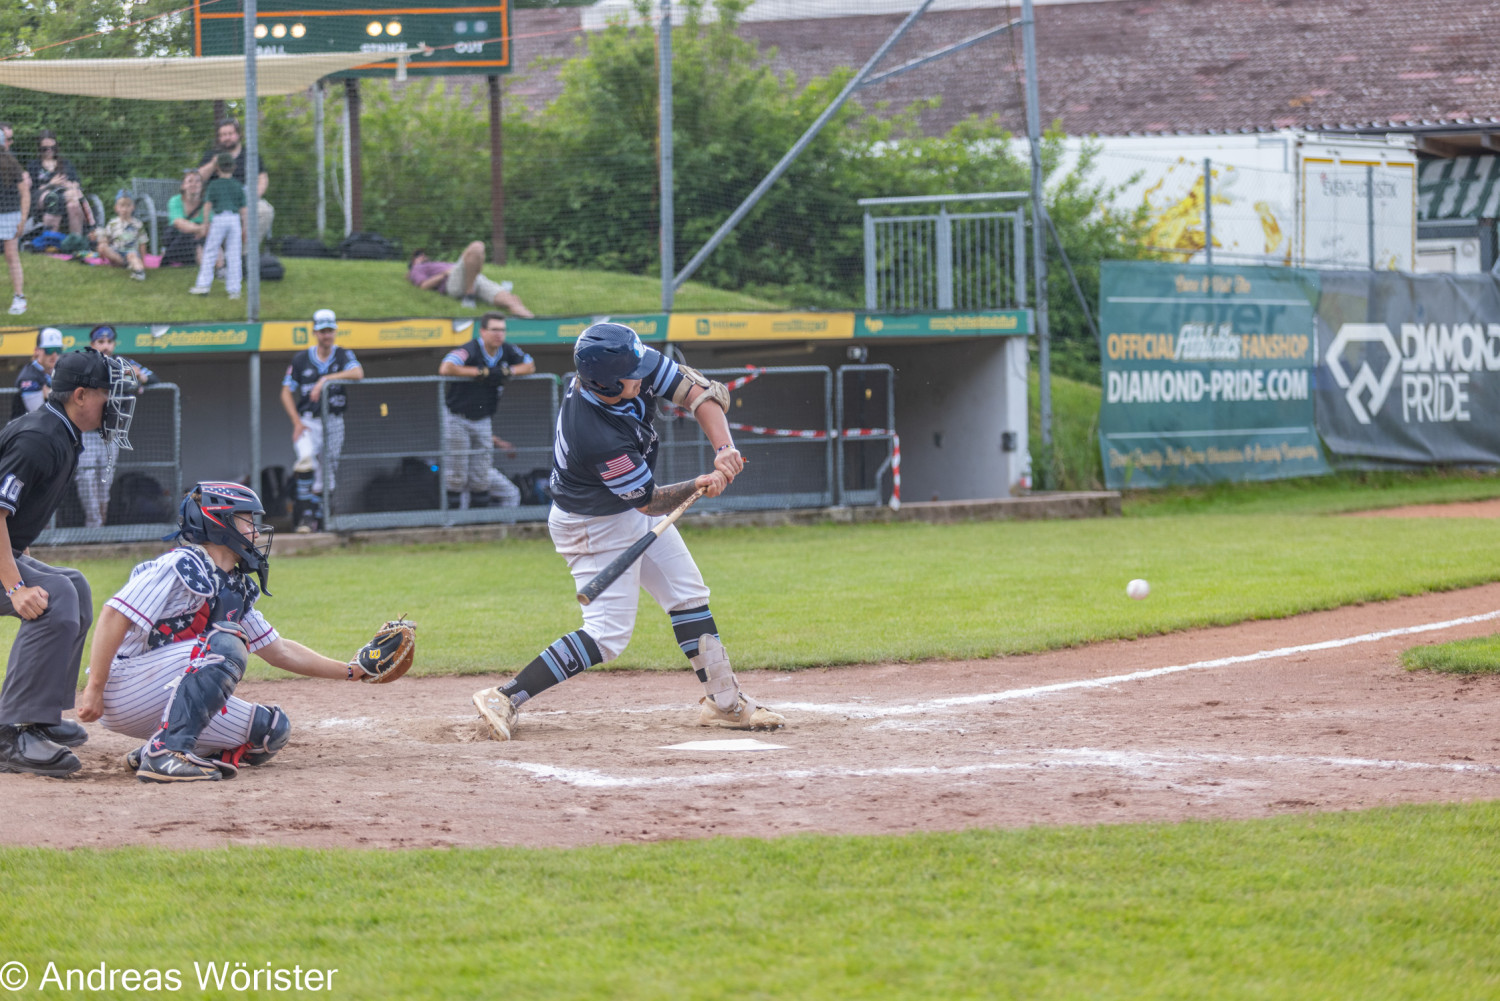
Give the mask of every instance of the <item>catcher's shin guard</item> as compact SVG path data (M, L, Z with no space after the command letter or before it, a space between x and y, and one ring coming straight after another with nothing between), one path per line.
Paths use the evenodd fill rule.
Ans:
M222 710L244 673L249 651L238 629L215 625L199 640L187 668L173 683L173 692L166 707L164 728L152 742L151 751L163 750L185 754L193 752L200 735L214 715Z
M698 654L690 660L707 693L701 701L699 724L736 729L774 729L785 725L785 718L779 714L760 706L741 692L724 648L717 636L705 634L698 638Z
M236 751L243 751L242 757L236 759L250 765L261 765L267 762L288 743L291 733L291 725L288 715L278 706L256 705L249 741Z

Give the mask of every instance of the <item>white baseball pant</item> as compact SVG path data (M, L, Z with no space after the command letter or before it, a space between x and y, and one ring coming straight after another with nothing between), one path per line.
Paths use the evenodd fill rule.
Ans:
M305 454L311 459L314 476L312 488L314 493L320 493L324 490L323 449L326 435L328 461L327 478L327 487L331 492L335 487L335 476L345 436L345 427L342 415L330 414L325 423L322 417L305 415L301 417L305 432L293 443L300 461Z
M208 234L205 240L200 268L196 283L199 288L211 287L215 270L222 249L225 256L225 283L228 294L237 294L241 291L243 274L242 257L243 237L239 212L221 212L212 217Z
M108 506L118 449L117 445L105 441L96 434L86 432L83 436L83 451L79 457L76 482L86 528L103 527Z
M594 601L582 608L584 630L594 638L606 663L618 657L625 649L633 632L642 587L669 613L707 604L711 593L675 525L667 529L651 547ZM579 589L650 530L661 519L632 510L617 515L593 516L566 513L554 505L549 513L548 526L556 551L565 558Z
M115 659L104 692L104 710L101 722L106 729L144 740L152 736L160 727L175 685L186 669L195 643L182 640L130 658ZM223 712L213 714L207 727L200 735L195 753L206 754L239 746L249 741L256 705L231 695Z

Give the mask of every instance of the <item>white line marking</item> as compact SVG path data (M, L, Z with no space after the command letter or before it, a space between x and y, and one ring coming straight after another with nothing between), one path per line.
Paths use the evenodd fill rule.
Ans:
M749 752L787 749L786 745L773 744L752 738L733 738L735 739L701 740L663 746L658 749L718 752Z
M1188 671L1209 669L1282 658L1298 654L1339 648L1378 641L1398 636L1419 634L1500 618L1500 609L1487 613L1307 644L1265 650L1253 653L1144 670L1121 675L1043 685L992 693L946 697L907 705L881 706L852 703L777 702L775 708L865 718L911 715L942 710L953 707L1031 698L1070 690L1101 688Z
M1103 769L1128 772L1151 778L1154 771L1185 768L1207 764L1301 766L1390 771L1435 771L1489 777L1500 776L1500 766L1488 764L1455 764L1344 757L1275 755L1241 756L1225 754L1117 751L1088 748L1060 748L1035 751L998 751L990 753L1021 756L1041 755L1028 760L945 766L893 766L874 768L833 767L747 772L724 772L689 775L619 775L588 768L570 768L531 762L496 760L495 765L525 772L540 781L554 781L580 788L627 788L688 787L729 784L748 780L773 781L862 778L903 778L929 776L960 777L994 772L1057 769Z

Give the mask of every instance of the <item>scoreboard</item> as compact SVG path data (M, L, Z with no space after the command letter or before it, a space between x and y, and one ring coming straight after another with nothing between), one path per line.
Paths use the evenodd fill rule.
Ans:
M336 77L395 77L398 63L391 53L427 46L432 52L411 54L405 71L411 76L490 75L509 71L512 62L509 0L257 0L255 34L258 55L363 51L371 54L371 62L331 76ZM199 56L242 55L244 48L244 12L242 0L193 0L195 54Z

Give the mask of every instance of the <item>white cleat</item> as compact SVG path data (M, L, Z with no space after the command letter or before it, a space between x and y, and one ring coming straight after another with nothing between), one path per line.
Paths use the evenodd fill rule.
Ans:
M490 739L507 741L512 739L518 714L509 697L503 694L498 687L477 691L473 697L473 701L489 731Z
M721 710L714 701L706 696L700 700L701 708L698 721L699 726L714 726L731 729L752 730L759 729L772 730L786 726L785 716L759 705L741 693L737 706L731 711Z

